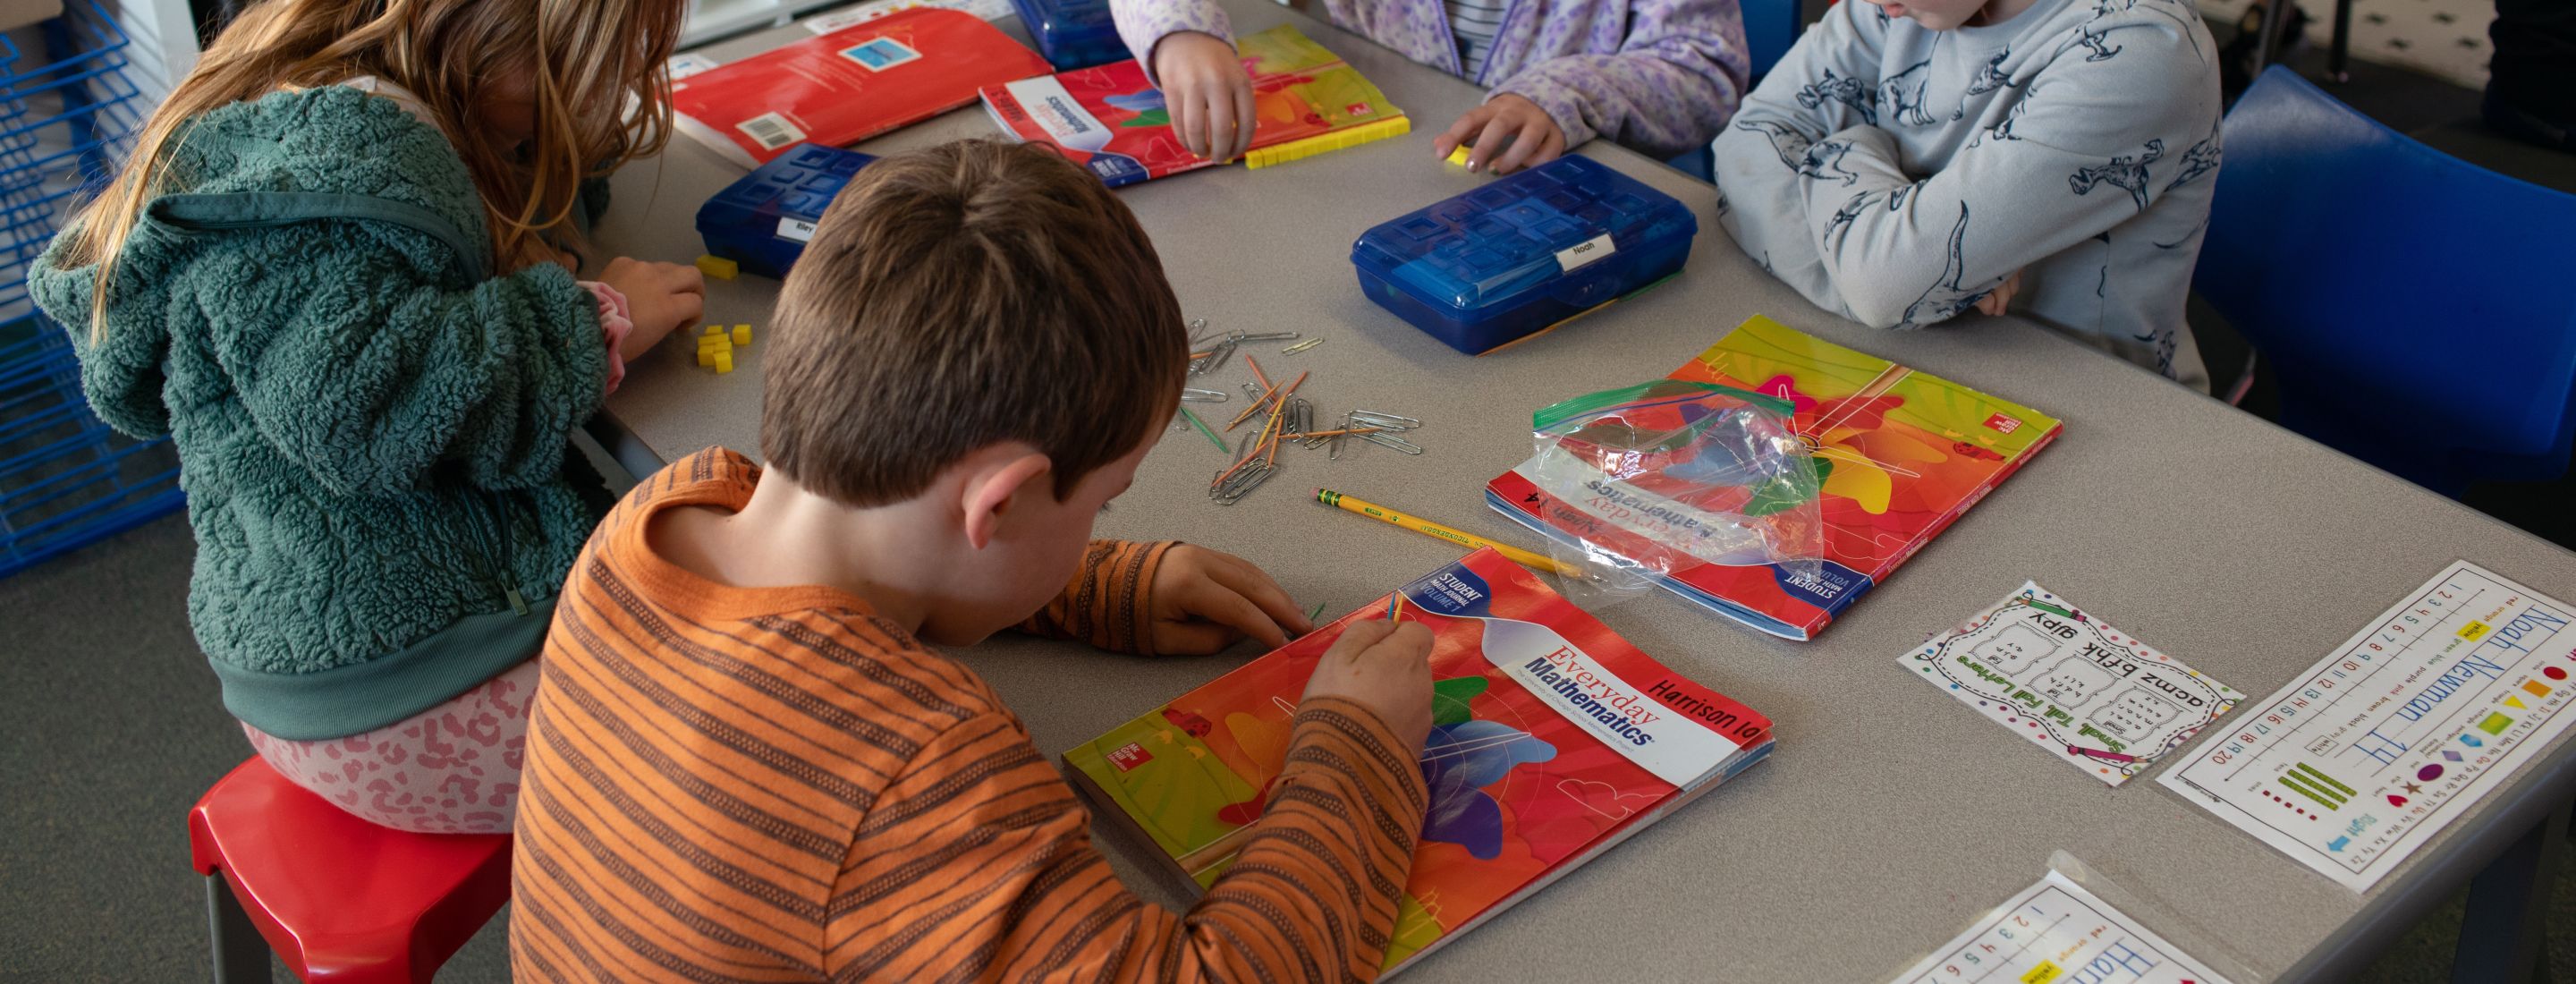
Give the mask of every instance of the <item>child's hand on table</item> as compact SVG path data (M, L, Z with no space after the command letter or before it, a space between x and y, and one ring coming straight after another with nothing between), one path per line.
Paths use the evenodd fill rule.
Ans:
M1222 164L1249 148L1257 118L1251 83L1233 45L1212 35L1193 30L1169 34L1155 44L1154 65L1173 130L1190 153Z
M1432 633L1418 622L1394 623L1373 619L1351 623L1320 660L1303 695L1307 699L1330 696L1348 699L1376 713L1394 733L1400 748L1421 749L1432 726L1431 677L1427 660L1433 641Z
M2000 316L2007 312L2009 303L2017 293L2021 283L2022 271L2015 271L1996 287L1975 302L1974 306L1977 311L1992 316Z
M1253 638L1274 649L1313 627L1281 588L1253 563L1232 555L1186 544L1173 547L1159 563L1149 593L1153 652L1188 656L1218 652L1245 637Z
M1523 96L1500 93L1462 116L1433 142L1436 156L1445 160L1461 144L1472 145L1468 161L1469 171L1487 169L1502 175L1526 166L1535 166L1557 158L1566 150L1564 132L1546 111Z
M634 327L622 344L619 355L629 363L639 358L673 331L696 325L704 314L704 274L693 266L636 260L620 256L607 264L598 279L625 296Z

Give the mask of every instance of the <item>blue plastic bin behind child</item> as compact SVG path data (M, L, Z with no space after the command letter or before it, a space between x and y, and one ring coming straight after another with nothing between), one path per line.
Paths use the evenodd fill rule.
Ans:
M72 209L106 179L149 106L127 73L128 43L107 11L93 0L69 0L63 15L40 26L46 49L43 63L32 67L8 37L0 36L0 402L0 578L182 507L176 456L166 440L138 441L113 432L89 411L66 332L87 327L57 325L34 310L26 284L27 266L44 250Z

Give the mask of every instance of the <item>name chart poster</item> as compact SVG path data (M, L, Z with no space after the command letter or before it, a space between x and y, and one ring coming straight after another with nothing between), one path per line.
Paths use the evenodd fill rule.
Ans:
M2224 979L2055 870L1994 911L1992 915L1896 979L1898 984L2229 984Z
M2460 560L2371 623L2301 677L2237 720L2235 730L2213 737L2158 780L2247 832L2355 891L2367 890L2561 733L2570 724L2569 696L2576 691L2576 634L2569 605Z

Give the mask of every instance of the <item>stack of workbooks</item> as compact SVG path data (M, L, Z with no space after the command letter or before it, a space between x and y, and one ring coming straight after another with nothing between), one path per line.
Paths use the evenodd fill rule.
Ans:
M1016 139L1046 144L1116 187L1216 164L1190 153L1173 130L1162 93L1148 82L1141 64L1132 59L987 87L981 93L989 112L1005 132ZM1237 44L1254 89L1257 126L1244 159L1255 168L1406 133L1410 122L1368 78L1289 25L1244 36Z
M1488 548L1402 587L1398 617L1433 630L1434 728L1419 760L1432 797L1387 957L1388 971L1402 968L1764 758L1774 747L1768 719L1658 663L1547 588L1537 577ZM1350 623L1389 616L1390 598L1384 598L1064 754L1081 785L1113 816L1154 845L1181 875L1202 889L1223 872L1261 815L1286 756L1296 704L1319 658Z
M971 104L983 86L1045 73L1050 66L1044 59L974 14L958 10L921 7L850 25L817 37L694 74L672 84L677 129L747 169L772 160L802 141L840 147Z
M1735 566L1699 562L1662 577L1663 587L1704 608L1775 636L1806 641L1951 525L2058 436L2063 424L2046 413L1871 355L1839 347L1757 315L1670 374L1669 378L1751 390L1789 402L1794 412L1793 430L1810 451L1820 478L1825 555L1819 572L1809 575L1774 564ZM1616 541L1616 528L1588 503L1561 501L1516 468L1487 484L1487 501L1497 511L1563 543Z

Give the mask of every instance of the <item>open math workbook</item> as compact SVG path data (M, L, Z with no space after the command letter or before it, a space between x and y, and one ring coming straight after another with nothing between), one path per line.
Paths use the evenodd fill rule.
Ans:
M1404 586L1401 615L1433 630L1434 728L1420 757L1431 800L1384 967L1401 969L1765 757L1773 746L1768 719L1668 669L1544 586L1534 575L1486 548ZM1387 617L1390 598L1384 598L1064 754L1081 785L1112 816L1154 845L1182 875L1203 890L1223 872L1259 816L1286 755L1296 704L1317 661L1351 622Z

